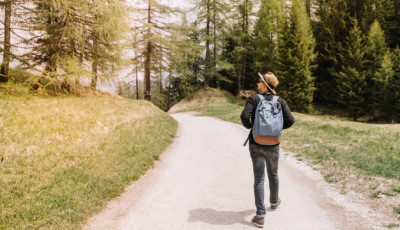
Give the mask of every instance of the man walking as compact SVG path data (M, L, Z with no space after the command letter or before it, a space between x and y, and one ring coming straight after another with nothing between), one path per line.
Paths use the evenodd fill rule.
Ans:
M264 190L265 166L266 164L269 183L270 196L269 200L272 210L276 210L281 202L278 192L279 192L278 165L279 153L279 138L273 140L270 145L263 145L256 143L253 137L252 131L250 131L249 138L249 149L252 160L254 177L254 190L256 209L257 209L256 214L253 218L252 221L256 226L262 228L264 225L264 219L266 212L264 202ZM259 74L260 79L257 85L258 92L267 100L272 100L273 94L276 94L275 89L279 84L278 80L274 74L269 72L264 75ZM249 97L241 114L241 120L243 125L248 129L252 129L255 118L255 112L260 99L258 95L254 95ZM294 122L294 118L285 100L279 97L277 101L280 103L282 109L283 119L283 129L289 128Z

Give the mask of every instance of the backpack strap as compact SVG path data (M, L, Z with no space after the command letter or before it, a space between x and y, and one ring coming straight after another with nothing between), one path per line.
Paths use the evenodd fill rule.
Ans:
M243 145L244 146L246 146L249 140L249 138L248 136L246 140Z
M274 95L272 99L272 100L274 107L274 112L277 113L279 112L278 105L279 107L279 101L278 103L279 96Z

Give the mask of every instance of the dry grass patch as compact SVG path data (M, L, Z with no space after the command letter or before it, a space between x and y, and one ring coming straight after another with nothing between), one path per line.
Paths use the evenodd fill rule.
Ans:
M90 215L100 210L108 200L120 194L127 185L145 172L165 149L174 137L178 125L172 118L147 101L137 101L124 99L87 97L64 97L6 96L2 95L0 102L0 176L0 229L78 229Z
M232 104L233 101L237 100L228 92L212 88L208 88L206 89L202 89L196 92L190 97L185 98L181 101L173 106L169 111L169 113L172 113L188 111L199 110L199 108L218 107L222 105L227 105Z

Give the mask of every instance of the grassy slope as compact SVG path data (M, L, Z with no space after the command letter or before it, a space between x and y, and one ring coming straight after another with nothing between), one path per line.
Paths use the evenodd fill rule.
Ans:
M295 118L295 124L289 129L284 131L282 146L286 149L296 153L299 158L306 157L304 158L319 164L326 169L325 176L328 181L333 172L339 172L343 169L358 169L363 173L369 175L378 175L393 178L400 179L400 131L400 125L379 125L360 123L342 120L331 116L327 116L309 115L297 113L293 113ZM172 112L185 111L197 111L204 115L212 116L236 123L241 124L240 119L240 114L246 101L237 99L226 93L213 89L208 89L197 92L191 99L187 99L179 103L171 109Z
M148 102L111 98L79 97L10 96L0 95L0 229L78 229L90 215L102 209L107 201L121 193L130 182L137 179L146 171L165 149L175 136L177 124L172 118Z

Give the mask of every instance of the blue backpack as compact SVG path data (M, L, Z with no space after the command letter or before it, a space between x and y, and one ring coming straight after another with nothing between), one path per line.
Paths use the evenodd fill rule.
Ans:
M257 94L260 100L255 111L255 118L253 122L253 127L252 131L253 137L256 143L263 145L274 145L280 143L280 138L282 133L283 125L283 117L282 108L279 102L277 101L279 97L277 96L272 96L272 100L266 100L263 95ZM248 144L246 139L246 141L244 145Z

